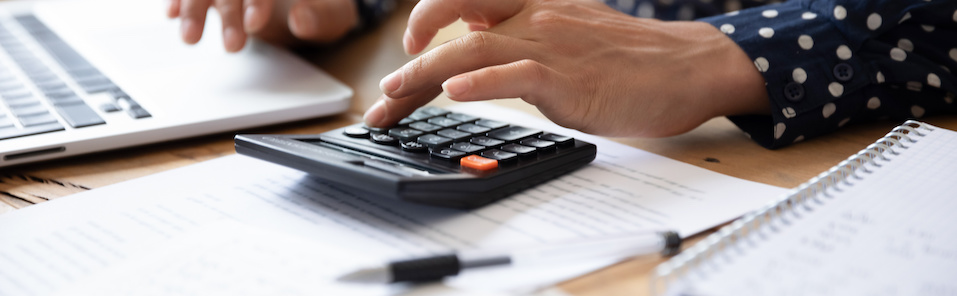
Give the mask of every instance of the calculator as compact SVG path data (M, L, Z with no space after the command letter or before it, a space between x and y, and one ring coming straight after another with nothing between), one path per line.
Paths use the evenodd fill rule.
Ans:
M427 106L418 109L391 128L373 128L357 124L318 134L307 135L241 134L235 137L236 152L300 170L332 183L344 185L371 194L412 202L452 208L473 208L485 205L584 166L595 159L597 151L596 145L567 136L500 121L487 119L432 106Z

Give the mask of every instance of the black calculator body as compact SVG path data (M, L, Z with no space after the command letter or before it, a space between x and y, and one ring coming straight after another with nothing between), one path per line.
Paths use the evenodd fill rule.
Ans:
M595 145L569 137L498 121L484 119L435 107L428 106L419 109L392 128L368 128L361 124L353 125L319 134L305 135L237 135L235 139L236 152L301 170L319 178L377 195L413 202L446 207L471 208L482 206L524 189L541 183L584 166L594 160L597 150Z

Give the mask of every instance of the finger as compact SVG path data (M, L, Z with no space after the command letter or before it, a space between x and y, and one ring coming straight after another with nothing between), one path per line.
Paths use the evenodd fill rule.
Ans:
M536 105L543 104L543 98L550 98L550 101L563 96L561 91L562 85L568 85L564 80L564 76L542 64L533 60L527 59L511 63L488 67L455 76L445 81L441 86L449 98L458 101L473 101L504 98L521 98L531 104Z
M438 86L448 78L458 74L486 67L504 64L528 58L536 58L539 52L543 51L538 43L484 31L476 31L446 43L411 61L393 73L380 80L380 87L384 94L393 98L401 98L434 87Z
M260 31L266 26L273 11L275 3L275 0L246 0L245 3L243 18L243 24L247 33L255 33Z
M384 95L364 114L364 121L367 126L374 127L387 127L395 125L398 121L412 113L413 111L429 102L439 95L442 91L440 87L435 87L425 91L408 97L397 99L390 98Z
M305 0L297 3L290 8L289 25L292 33L299 39L321 42L329 42L334 41L345 35L358 24L357 8L353 0Z
M179 0L169 0L168 5L167 16L170 18L176 18L179 16L180 6L181 1Z
M515 0L484 0L480 1L466 0L423 0L416 5L410 15L407 28L403 41L406 52L410 54L416 54L422 51L435 36L439 29L443 28L461 18L465 22L480 27L488 28L505 20L518 13L525 5L525 1Z
M243 22L242 18L243 8L242 0L215 0L214 4L221 18L222 24L222 33L225 50L229 52L235 52L240 50L244 46L247 37L243 28Z
M208 9L212 4L212 0L181 0L179 16L180 15L181 20L181 32L184 42L191 44L197 43L201 38L203 31L203 27L205 22Z
M535 106L547 117L560 125L579 128L586 128L580 125L580 118L575 118L576 111L587 110L587 100L575 100L580 97L570 86L575 85L569 77L537 61L527 59L503 65L488 67L453 77L442 84L442 88L450 99L463 102L472 101L508 98L520 98L530 104Z

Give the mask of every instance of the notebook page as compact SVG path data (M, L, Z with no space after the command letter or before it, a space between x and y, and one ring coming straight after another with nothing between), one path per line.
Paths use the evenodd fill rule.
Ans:
M741 241L728 252L719 253L688 274L685 282L675 285L675 289L691 288L683 292L690 295L957 295L957 238L954 227L957 222L957 156L954 152L957 145L957 132L938 128L924 137L919 137L898 155L888 155L890 162L880 162L879 167L869 166L870 173L861 174L862 179L850 179L853 185L830 191L821 203L810 202L810 211L798 206L796 212L785 216L760 232Z

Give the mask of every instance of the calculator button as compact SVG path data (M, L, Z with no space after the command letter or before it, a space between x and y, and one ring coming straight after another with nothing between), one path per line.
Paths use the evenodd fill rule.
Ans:
M505 163L517 160L518 156L517 154L496 149L490 149L492 150L485 151L481 153L481 156L491 159L497 160L501 163Z
M496 146L504 144L506 142L499 140L486 137L482 136L484 137L477 137L470 139L470 143L486 146Z
M445 116L448 118L453 119L462 122L473 122L479 119L479 118L470 115L459 113L452 113Z
M501 128L506 127L509 125L507 123L499 121L484 119L474 122L478 125L487 127L491 129L497 129Z
M424 144L413 141L405 141L403 142L402 142L400 146L401 146L402 150L410 152L420 153L428 151L428 147Z
M445 137L450 138L454 141L462 141L467 138L471 136L472 134L460 131L453 129L444 129L436 132L437 135Z
M483 171L488 170L494 169L498 167L498 161L494 159L490 159L486 158L476 155L471 155L464 157L460 160L460 164L464 167L470 168Z
M450 113L452 112L442 108L431 106L427 106L417 109L417 112L420 112L432 115L433 116L440 116L445 115Z
M415 111L406 118L416 121L424 120L436 116L431 114L420 111Z
M536 155L537 148L522 145L514 144L508 144L501 147L502 150L505 151L517 154L522 157L527 157Z
M417 138L417 141L429 147L434 148L443 146L447 146L451 144L453 140L450 138L440 136L432 134L427 134Z
M397 124L397 125L404 126L412 123L417 121L417 120L410 118L402 118Z
M441 148L439 149L433 149L431 152L431 157L449 161L457 161L467 154L467 153L451 149L452 148Z
M433 132L442 129L442 127L437 125L432 124L425 122L415 122L408 125L410 126L408 127L412 128L426 132Z
M464 124L457 127L455 128L458 130L474 134L484 134L491 130L489 128L473 124Z
M362 125L362 128L369 130L371 134L387 134L389 128L371 127L364 125Z
M389 130L388 135L397 138L402 141L410 141L424 134L422 131L416 129L410 128L393 128Z
M354 138L365 138L369 137L370 133L370 131L364 128L357 126L353 126L355 127L349 127L343 130L343 134L349 137Z
M574 142L572 137L549 133L544 133L537 138L544 140L555 142L559 146L563 146L573 144Z
M451 127L458 126L456 125L462 124L462 122L446 117L433 117L435 118L431 118L426 122L446 128Z
M539 130L517 126L512 126L489 132L488 137L494 138L508 142L512 142L517 140L534 136L542 132Z
M544 150L550 149L555 147L555 142L540 139L536 138L527 138L520 141L519 144L527 146L535 147L539 149Z
M371 134L370 140L374 142L375 143L383 145L395 145L398 143L398 139L389 135L385 134Z
M451 148L460 151L468 153L476 153L483 150L487 148L487 147L480 145L473 144L465 142L459 142L451 145Z

